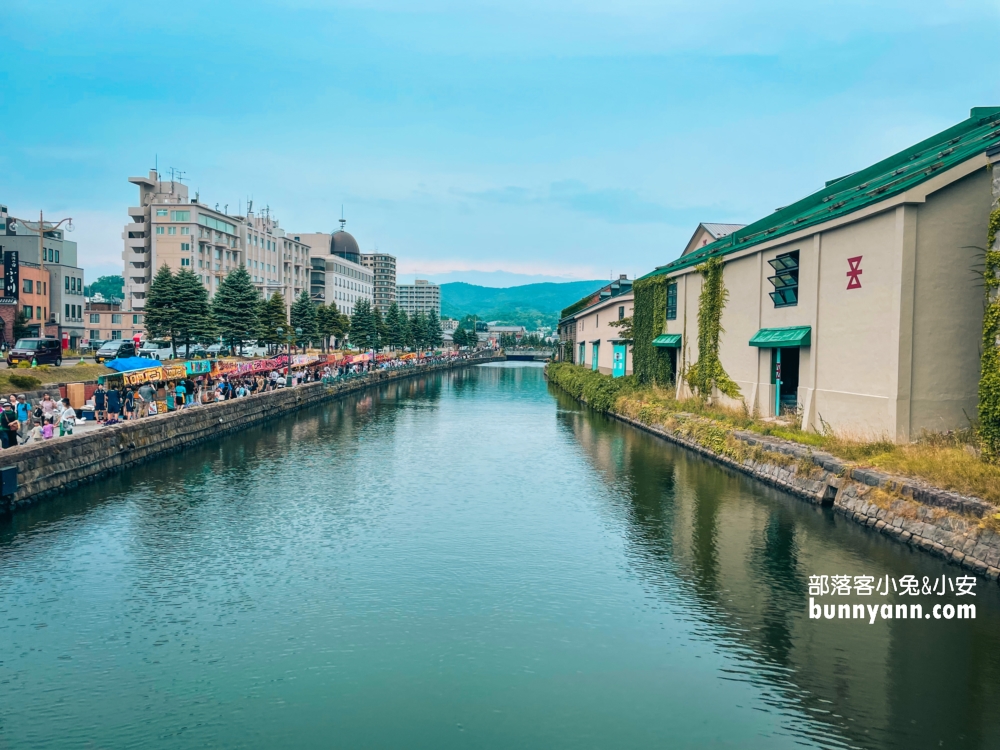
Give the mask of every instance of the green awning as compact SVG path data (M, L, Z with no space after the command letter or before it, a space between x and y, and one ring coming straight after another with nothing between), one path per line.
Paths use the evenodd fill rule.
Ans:
M749 341L748 345L767 348L784 348L810 346L811 340L811 326L799 326L798 327L776 328L762 328Z
M662 334L653 339L652 344L655 347L670 348L680 348L681 346L682 334Z

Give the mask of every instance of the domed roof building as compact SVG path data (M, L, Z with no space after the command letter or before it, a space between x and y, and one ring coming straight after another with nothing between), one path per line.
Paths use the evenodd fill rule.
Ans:
M349 233L344 230L346 220L340 219L341 228L332 234L330 245L330 254L338 256L354 263L360 264L360 248L355 238Z

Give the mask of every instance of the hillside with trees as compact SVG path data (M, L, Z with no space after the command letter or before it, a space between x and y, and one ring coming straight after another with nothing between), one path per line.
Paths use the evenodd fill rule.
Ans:
M462 282L441 284L442 316L460 319L473 314L480 320L498 321L503 324L524 326L530 330L543 326L554 328L558 320L560 310L609 282L599 280L558 283L537 283L504 288L495 288L479 286Z

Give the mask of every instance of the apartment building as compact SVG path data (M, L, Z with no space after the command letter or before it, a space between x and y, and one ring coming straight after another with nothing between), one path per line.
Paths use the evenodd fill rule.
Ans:
M310 295L316 303L336 304L341 313L352 315L357 302L363 298L374 304L374 275L372 270L361 265L361 254L355 238L343 229L331 233L295 233L293 239L310 247Z
M23 271L34 281L41 281L49 298L42 304L44 319L44 335L51 335L66 340L68 346L75 349L84 336L83 311L84 270L78 266L77 243L66 239L64 227L45 232L41 244L38 235L27 227L37 227L37 218L10 216L6 205L0 205L0 249L5 252L17 252L21 267L27 269L38 268L37 280L30 270ZM33 311L37 315L38 302L32 301ZM5 331L5 337L13 333Z
M46 332L45 328L49 318L49 283L50 274L38 264L19 261L19 292L17 303L20 312L23 312L32 336L44 336Z
M397 305L411 317L418 312L439 317L441 308L440 291L440 285L431 284L426 280L417 279L414 284L397 284Z
M392 303L396 301L396 259L393 255L377 252L361 254L361 265L368 269L373 277L373 296L374 304L384 313Z
M139 188L139 205L129 208L130 221L123 233L124 247L125 309L142 312L150 283L157 270L165 264L173 271L189 270L198 275L211 297L228 273L243 264L264 298L280 290L289 308L295 297L308 287L309 246L288 236L268 210L258 216L248 210L245 216L228 214L228 206L211 208L196 197L190 198L187 186L176 180L162 180L156 171L150 171L149 177L132 177L128 180Z

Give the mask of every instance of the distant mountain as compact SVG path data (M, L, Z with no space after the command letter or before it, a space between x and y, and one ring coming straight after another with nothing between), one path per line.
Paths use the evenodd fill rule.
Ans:
M445 283L441 285L442 315L459 319L469 315L475 315L481 320L496 321L511 325L522 325L530 329L542 326L555 327L561 310L609 282L599 280L559 283L537 283L504 288L484 287L462 282Z

